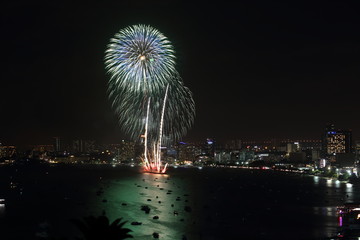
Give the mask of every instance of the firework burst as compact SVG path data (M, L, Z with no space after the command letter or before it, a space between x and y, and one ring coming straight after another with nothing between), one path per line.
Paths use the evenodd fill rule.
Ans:
M113 107L118 116L120 126L123 132L135 140L143 133L146 119L146 109L147 101L150 97L152 103L150 107L148 120L149 124L148 135L153 141L157 141L161 114L161 106L163 105L165 92L166 87L163 89L159 89L156 93L150 95L138 94L119 94L116 89L112 89L109 91ZM178 140L183 136L184 136L193 123L195 112L195 105L190 91L187 87L183 86L181 80L174 78L170 85L169 83L168 97L166 105L166 110L164 114L164 143L169 143Z
M154 28L150 26L140 25L135 25L121 30L111 39L105 54L105 62L106 68L111 76L108 86L108 93L118 117L120 126L123 132L130 136L134 140L138 140L140 136L146 132L146 140L150 142L149 145L152 153L147 154L147 144L145 147L144 158L147 159L147 155L152 156L160 156L160 148L162 144L173 142L183 136L193 123L195 112L195 105L190 90L184 86L182 81L178 73L175 68L175 59L173 47L170 42L164 35ZM155 162L160 162L161 157L156 157Z
M156 29L150 26L140 25L136 25L125 28L118 33L111 40L106 51L105 60L106 67L111 75L110 84L116 85L118 91L123 91L135 93L148 94L156 93L170 82L172 77L176 73L175 66L175 59L173 47L168 39Z

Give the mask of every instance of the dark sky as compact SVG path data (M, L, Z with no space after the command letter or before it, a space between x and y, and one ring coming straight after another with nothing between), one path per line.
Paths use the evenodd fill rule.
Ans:
M339 128L353 129L355 139L360 137L360 103L358 82L360 77L360 18L358 1L280 1L243 1L239 3L225 1L188 3L172 1L118 1L85 4L48 1L36 4L23 1L9 1L1 4L1 55L2 59L0 107L0 140L6 144L37 143L49 143L54 135L69 139L79 138L94 139L106 142L116 142L123 138L106 94L106 85L109 78L104 69L103 56L109 39L120 29L133 24L149 24L163 32L175 46L177 60L177 68L186 84L193 92L197 110L196 123L185 138L189 140L210 137L222 139L319 138L326 123L331 121Z

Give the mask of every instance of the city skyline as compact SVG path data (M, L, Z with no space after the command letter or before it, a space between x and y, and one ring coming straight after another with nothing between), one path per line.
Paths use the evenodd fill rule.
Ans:
M196 105L195 125L184 139L194 140L212 137L216 139L319 138L327 123L334 123L338 129L353 129L353 138L357 141L360 131L360 112L356 84L360 75L359 59L359 34L357 30L360 19L356 11L358 5L354 0L344 3L335 1L319 2L310 4L290 2L227 3L207 4L158 1L150 4L146 2L102 3L84 5L47 3L29 4L19 1L5 4L2 16L3 37L2 41L5 63L2 73L2 93L0 97L2 116L0 140L7 144L44 143L54 136L71 139L96 139L107 142L115 142L126 137L122 135L106 93L108 77L104 68L104 52L109 39L120 29L131 24L151 24L164 33L174 45L180 74L193 94Z
M353 138L351 130L338 128L333 124L328 124L323 130L319 138L278 138L264 137L260 139L242 138L226 139L204 138L202 139L178 141L171 143L163 144L163 148L172 148L181 145L206 145L210 144L220 150L223 149L233 150L240 149L245 149L253 146L259 150L272 150L279 151L278 147L283 147L287 144L299 144L303 146L314 144L325 153L327 152L329 141L335 145L331 146L339 149L335 151L340 153L346 149L346 152L356 151L356 147L360 140ZM35 142L18 145L0 141L0 146L6 147L17 148L21 150L28 150L42 148L57 152L65 152L69 153L80 152L88 152L83 150L86 148L97 149L106 149L106 146L111 146L120 144L129 143L139 146L143 146L143 141L139 141L128 139L117 139L116 141L108 142L92 138L65 138L56 136L41 142Z

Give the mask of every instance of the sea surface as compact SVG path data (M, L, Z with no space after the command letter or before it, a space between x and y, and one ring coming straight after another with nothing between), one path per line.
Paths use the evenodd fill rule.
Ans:
M159 239L199 240L197 239L324 239L336 234L338 227L336 212L336 206L348 202L360 200L360 187L350 184L318 177L265 170L234 169L224 168L169 168L167 175L143 173L140 168L103 166L50 166L39 165L35 166L0 166L0 199L5 199L5 204L0 206L0 240L21 239L40 239L46 237L73 239L81 234L70 220L79 219L91 215L95 216L106 215L112 222L119 217L126 221L125 227L130 228L135 239L153 239L153 232L159 233ZM151 211L147 214L140 209L144 205L149 206ZM134 221L143 223L136 226L129 224ZM157 215L159 219L152 219Z

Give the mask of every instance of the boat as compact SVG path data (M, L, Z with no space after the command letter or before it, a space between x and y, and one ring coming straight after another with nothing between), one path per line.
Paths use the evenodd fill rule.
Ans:
M348 214L353 211L359 211L360 209L360 202L346 202L348 203L344 203L344 205L340 206L337 207L337 212L339 216L344 216Z
M134 221L136 222L132 222L131 225L142 225L142 222L140 222Z
M357 239L360 235L360 202L349 202L343 204L345 205L337 207L338 218L340 230L337 235L338 238L345 239Z

